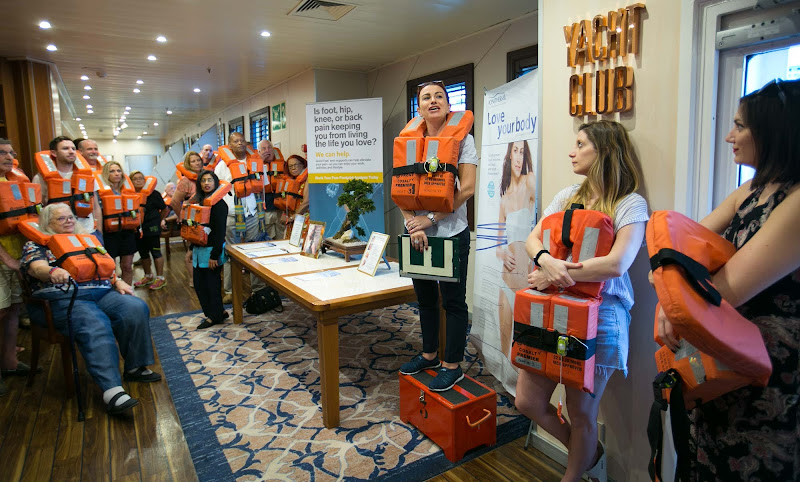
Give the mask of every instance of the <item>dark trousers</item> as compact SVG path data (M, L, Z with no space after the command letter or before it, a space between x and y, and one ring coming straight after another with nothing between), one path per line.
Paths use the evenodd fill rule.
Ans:
M224 311L222 300L221 288L222 284L221 279L222 266L215 269L195 267L193 276L194 288L205 316L215 323L223 321Z
M446 343L444 361L450 363L457 363L463 360L469 319L466 298L466 282L470 245L469 228L457 235L459 243L460 277L459 282L440 282L433 280L412 279L419 305L420 319L423 341L423 352L428 353L438 352L439 343L439 290L442 294L442 303L446 316Z

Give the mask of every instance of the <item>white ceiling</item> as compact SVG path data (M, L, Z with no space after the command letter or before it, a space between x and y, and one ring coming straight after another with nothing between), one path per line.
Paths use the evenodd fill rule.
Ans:
M191 124L310 68L336 69L366 72L393 61L412 55L536 10L537 0L342 0L357 7L336 21L288 16L300 0L14 0L3 6L3 26L0 30L0 57L41 59L56 64L67 94L65 102L86 127L90 138L109 139L126 105L132 108L119 139L133 139L147 130L146 138L163 138L169 126ZM51 22L52 28L44 31L37 26L42 19ZM47 44L57 45L57 52L46 51ZM167 43L157 43L156 36L165 35ZM259 35L264 29L272 34L266 39ZM93 105L94 114L87 114L86 104ZM71 122L72 131L79 132L78 122ZM159 58L154 62L146 60L150 53ZM90 76L88 81L79 80L83 74ZM84 94L91 95L91 100L82 100ZM136 79L144 80L144 85L136 85ZM85 83L93 88L84 92ZM137 86L142 93L132 93ZM168 108L175 114L166 116Z

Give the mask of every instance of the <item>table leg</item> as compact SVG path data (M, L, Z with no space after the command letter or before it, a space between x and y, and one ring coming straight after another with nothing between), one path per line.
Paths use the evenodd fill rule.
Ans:
M231 271L232 293L233 316L235 324L241 324L243 320L243 308L242 291L243 277L242 273L243 265L235 259L231 259Z
M339 357L338 334L338 319L328 320L317 320L317 332L319 347L321 398L323 417L323 422L326 428L336 428L339 424Z

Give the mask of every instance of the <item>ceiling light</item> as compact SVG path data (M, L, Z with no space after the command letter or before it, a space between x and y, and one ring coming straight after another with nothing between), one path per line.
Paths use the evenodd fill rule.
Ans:
M138 80L137 79L136 84L142 85L144 83L143 80Z
M153 125L154 126L159 126L159 123L158 122L154 122Z
M113 143L117 143L117 139L115 138L113 139L112 140Z
M76 117L75 120L76 121L80 121L83 120L79 117Z
M172 111L168 109L166 112L167 115L171 115L173 113Z
M88 114L92 114L95 112L91 109L88 109L87 112Z
M137 136L137 139L141 139L142 138L141 134L140 136Z
M130 106L126 106L125 109L125 110L129 110L132 108Z
M45 48L49 51L55 51L59 50L57 48L54 44L50 44Z
M272 35L267 31L265 30L260 33L260 35L263 37L269 37Z
M156 38L157 42L163 43L167 42L167 38L165 36L161 35L160 35Z
M142 135L146 135L149 133L147 131L143 131L142 134Z
M151 54L151 55L147 56L148 60L152 61L156 61L157 59L157 57L156 56Z
M127 124L123 122L123 123L120 127L123 129L127 128L128 126Z
M47 21L42 21L39 23L39 27L42 29L49 29L51 28L51 24Z
M83 95L83 99L85 100L89 100L91 97L88 95Z
M88 91L93 89L92 88L90 85L85 85L83 89Z
M139 93L141 92L140 89L136 88L134 88L133 91L133 93Z
M90 104L87 104L86 107L87 109L91 109L94 107Z
M195 88L192 90L196 93L200 93L201 91L201 89L199 88Z
M90 80L89 79L89 77L87 75L83 75L79 78L84 81Z

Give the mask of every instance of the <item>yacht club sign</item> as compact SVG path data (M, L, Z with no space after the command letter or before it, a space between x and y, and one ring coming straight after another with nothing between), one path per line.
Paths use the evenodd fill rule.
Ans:
M573 69L592 64L596 66L594 72L573 73L569 80L569 112L571 116L610 114L616 112L626 112L632 109L634 101L633 94L634 73L632 67L625 65L629 53L636 55L640 53L641 13L647 8L641 3L637 3L602 15L597 15L591 20L586 19L563 27L567 49L567 65Z

